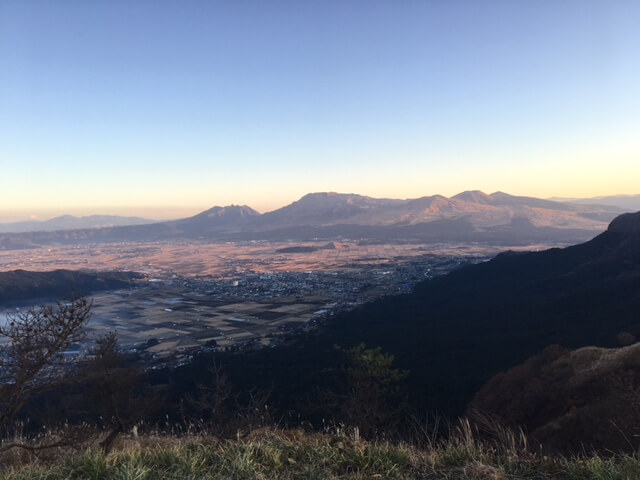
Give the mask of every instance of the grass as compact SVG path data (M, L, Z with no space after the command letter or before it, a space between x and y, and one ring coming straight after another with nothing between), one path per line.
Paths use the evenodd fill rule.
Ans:
M526 451L526 446L507 442L499 445L482 443L470 437L464 426L447 441L435 442L424 448L380 442L368 442L344 433L324 434L265 429L236 440L220 440L205 436L191 437L151 436L122 439L115 450L107 455L90 445L80 450L60 450L38 458L14 451L5 453L0 471L0 480L153 480L157 479L178 480L309 480L332 479L365 480L385 479L518 480L534 479L563 480L628 480L640 478L640 459L639 455L585 456L573 458L539 456Z

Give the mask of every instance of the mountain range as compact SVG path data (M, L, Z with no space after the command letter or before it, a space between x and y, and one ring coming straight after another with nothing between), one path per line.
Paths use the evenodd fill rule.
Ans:
M473 241L512 244L543 242L573 243L583 241L604 230L608 222L623 211L617 207L598 205L584 205L511 195L499 191L489 195L479 191L467 191L449 198L439 195L404 200L375 198L354 194L342 194L329 192L308 194L291 204L271 212L260 214L248 206L216 206L190 218L149 224L0 235L0 248L27 248L34 245L186 239L222 240L290 240L332 239L338 237L378 241L399 240L468 242Z

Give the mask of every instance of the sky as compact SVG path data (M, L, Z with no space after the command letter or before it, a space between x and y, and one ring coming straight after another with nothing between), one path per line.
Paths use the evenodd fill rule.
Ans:
M0 0L0 221L45 218L64 213L79 214L105 213L163 218L186 216L215 205L246 204L260 211L274 210L310 192L330 191L407 199L436 194L450 196L465 190L498 191L540 197L583 197L640 192L640 1L626 1L330 0L260 1L66 0L60 1Z

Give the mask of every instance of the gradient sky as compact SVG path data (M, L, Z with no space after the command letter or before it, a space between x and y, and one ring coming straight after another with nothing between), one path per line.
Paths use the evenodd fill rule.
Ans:
M640 191L640 1L606 1L352 0L230 1L58 1L0 0L0 221L37 215L102 213L139 214L166 219L217 205L245 203L261 211L277 208L313 191L352 192L381 197L410 198L439 193L449 196L469 188L543 197L583 197Z

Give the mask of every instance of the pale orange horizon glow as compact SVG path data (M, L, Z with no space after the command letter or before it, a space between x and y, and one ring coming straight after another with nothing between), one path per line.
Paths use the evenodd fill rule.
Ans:
M612 196L631 196L640 195L640 188L623 190L617 190L615 182L601 182L600 188L589 190L578 188L558 188L560 181L550 178L548 188L542 188L532 191L511 188L493 183L489 188L475 188L471 185L467 188L458 189L444 188L432 191L422 191L415 187L406 189L400 192L389 189L379 189L379 193L374 190L364 189L360 191L353 189L340 189L330 188L318 190L310 190L303 193L296 193L287 198L282 195L271 198L264 196L254 198L255 203L231 197L212 199L208 204L204 201L198 205L127 205L118 204L110 205L82 206L64 205L46 208L37 206L16 208L0 208L0 222L4 223L31 220L41 221L63 215L85 216L92 215L112 215L141 217L153 220L167 220L190 217L215 206L236 205L247 205L260 213L264 213L278 209L296 201L307 193L322 192L353 193L378 198L408 199L439 194L450 197L466 190L480 190L488 194L500 191L513 195L541 198L579 199Z

